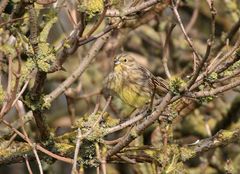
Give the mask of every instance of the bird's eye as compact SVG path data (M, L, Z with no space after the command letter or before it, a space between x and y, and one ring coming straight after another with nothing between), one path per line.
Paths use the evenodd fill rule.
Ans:
M127 59L124 59L124 62L127 62Z

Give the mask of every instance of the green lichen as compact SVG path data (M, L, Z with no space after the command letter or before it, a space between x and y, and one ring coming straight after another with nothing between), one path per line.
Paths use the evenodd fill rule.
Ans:
M29 75L33 70L36 66L35 65L34 61L32 59L28 59L25 63L21 70L21 76L20 83L23 83L29 76Z
M19 32L17 32L17 41L18 43L17 44L22 47L23 47L24 50L26 54L30 57L34 55L34 52L32 46L30 44L29 40L26 36Z
M52 64L56 59L56 53L54 48L51 48L50 44L46 42L50 31L52 27L57 21L57 17L55 17L53 18L47 22L45 26L41 32L39 36L39 41L40 41L38 45L39 49L36 59L37 66L41 71L48 72Z
M77 131L76 130L68 133L63 134L62 136L54 137L54 141L58 143L61 143L70 144L74 142L75 142L77 134Z
M54 17L48 21L45 25L42 31L40 32L38 40L39 40L38 46L38 50L37 54L34 54L33 48L30 43L28 38L22 34L21 33L17 33L18 35L19 45L22 45L25 50L25 52L28 56L29 58L26 63L22 73L23 75L22 79L25 80L26 78L34 68L37 68L42 71L47 72L48 72L51 66L56 59L56 52L55 50L47 41L48 36L51 29L54 24L57 20L57 17Z
M36 65L32 58L34 54L33 49L31 46L27 37L21 33L17 32L17 43L18 47L22 47L24 50L25 54L31 58L27 59L27 61L22 63L21 73L20 84L21 86L29 77L29 76L36 66Z
M236 132L234 131L226 130L221 131L218 135L217 138L218 139L221 141L229 140L234 137L234 136Z
M85 115L77 120L73 126L73 128L80 128L83 135L84 134L90 131L91 131L91 135L90 133L87 137L88 140L93 141L97 141L102 137L107 134L107 128L109 128L118 124L119 123L119 119L110 118L112 117L106 112L104 113L100 112L95 113L97 114ZM96 123L99 118L101 115L102 113L102 119L99 121L101 122ZM94 128L93 126L94 124Z
M57 22L58 18L57 17L53 17L52 19L47 22L45 26L41 32L39 36L39 41L42 42L47 42L48 36L51 29L53 25Z
M169 85L170 89L174 94L178 95L180 92L180 88L184 88L182 87L186 86L186 84L184 80L183 80L179 77L172 77L170 80Z
M173 155L173 156L168 166L166 166L165 174L166 173L174 173L175 169L176 169L176 165L178 160L178 155Z
M207 97L202 97L198 99L198 101L200 104L204 104L208 103L212 101L214 97L212 96L205 96Z
M238 69L239 69L240 65L240 60L236 62L226 70L231 71Z
M2 45L0 45L0 51L4 53L6 55L10 55L12 57L16 57L17 53L16 54L16 50L12 45L6 44Z
M181 147L183 148L180 148L181 154L181 158L184 162L185 161L195 156L196 155L195 151L189 148Z
M0 104L1 106L4 100L5 96L5 95L2 85L0 85Z
M49 109L51 106L51 102L45 98L47 97L45 95L43 98L44 101L42 107L44 109Z
M50 48L50 45L47 43L42 43L38 45L40 50L36 60L37 66L41 71L48 72L52 64L56 59L55 52L55 50Z
M74 145L69 144L65 143L61 143L63 142L59 143L56 143L54 144L56 149L57 149L58 152L63 153L65 154L69 152L73 152L75 148Z
M218 78L218 74L215 72L211 73L206 79L207 81L211 83L217 80Z
M81 11L86 13L90 16L88 17L91 18L95 16L97 14L103 11L104 5L103 6L103 1L101 0L83 0L81 5L79 7L79 11Z
M19 143L21 142L15 143L17 142L12 142L11 145L10 144L7 148L5 147L1 147L0 150L0 157L1 159L6 158L17 156L21 155L22 154L29 153L27 152L32 151L32 148L28 145L30 144L24 143ZM8 143L10 142L5 142Z
M229 70L227 70L222 73L220 74L225 77L225 76L229 76L233 74L233 71Z
M85 161L86 166L89 162L90 161L96 158L96 151L94 142L87 140L83 140L80 147L80 155L83 160L84 161Z
M87 14L89 19L90 19L99 14L103 11L104 7L103 0L84 0L79 3L81 3L78 8L79 11L84 12ZM123 1L119 0L110 0L109 2L111 6L115 7L117 9L121 9L123 5Z
M49 104L45 102L44 97L45 99L45 95L43 93L40 97L39 100L35 101L37 100L33 100L30 94L27 94L24 98L23 102L24 102L26 106L32 110L32 111L39 110L47 109L47 108L51 106Z

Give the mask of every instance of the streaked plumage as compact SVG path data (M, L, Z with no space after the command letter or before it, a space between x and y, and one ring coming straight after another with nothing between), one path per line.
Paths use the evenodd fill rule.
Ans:
M104 91L110 92L112 96L113 95L117 95L127 104L133 107L137 108L141 107L150 102L155 89L157 86L157 92L159 95L159 89L163 95L166 86L147 69L143 67L135 61L133 57L125 53L116 56L114 60L114 67L113 72L110 73L106 79L105 84Z

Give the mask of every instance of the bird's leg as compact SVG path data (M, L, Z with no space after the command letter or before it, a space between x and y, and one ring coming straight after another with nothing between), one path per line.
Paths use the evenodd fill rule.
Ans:
M153 83L154 87L153 89L153 93L151 97L150 106L148 110L148 113L151 114L153 110L153 106L154 98L156 91L156 85L157 84Z

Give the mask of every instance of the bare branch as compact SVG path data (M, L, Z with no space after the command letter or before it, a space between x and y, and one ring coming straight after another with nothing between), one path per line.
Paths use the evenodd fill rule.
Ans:
M74 83L76 79L80 77L85 70L94 59L98 52L102 47L109 37L110 35L109 33L104 36L100 38L94 43L86 57L83 60L77 69L61 84L60 84L58 88L57 88L48 95L46 96L45 101L50 103L62 93L73 83Z

